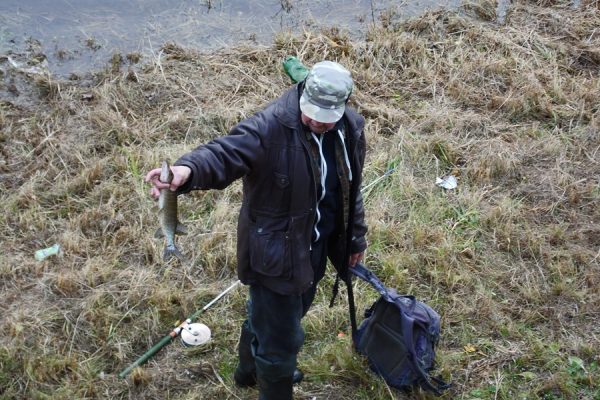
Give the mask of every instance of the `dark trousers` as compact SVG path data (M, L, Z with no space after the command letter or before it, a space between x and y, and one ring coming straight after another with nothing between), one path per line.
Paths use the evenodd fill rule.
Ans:
M304 332L300 321L308 311L315 297L318 282L324 277L327 258L326 241L321 240L312 246L311 255L311 262L314 273L313 285L304 293L300 295L281 295L259 285L250 285L250 297L247 303L248 319L242 327L242 337L240 341L240 353L252 354L254 361L254 365L250 365L252 360L246 360L246 365L241 365L245 362L240 358L240 366L247 371L254 370L258 378L273 382L292 376L296 367L297 355L304 341ZM251 347L245 349L241 346Z

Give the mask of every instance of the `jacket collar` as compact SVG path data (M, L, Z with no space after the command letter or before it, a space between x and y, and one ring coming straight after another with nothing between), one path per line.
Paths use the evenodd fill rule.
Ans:
M274 107L274 114L281 124L292 129L299 129L301 124L300 119L301 112L299 108L299 100L301 88L300 84L296 84L284 93L280 98L275 101Z

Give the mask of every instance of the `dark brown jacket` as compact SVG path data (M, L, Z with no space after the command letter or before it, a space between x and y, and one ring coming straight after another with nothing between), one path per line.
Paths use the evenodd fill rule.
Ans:
M263 110L237 124L228 135L214 140L197 148L179 159L175 164L188 166L192 171L191 178L179 192L184 193L194 189L223 189L238 178L243 178L243 201L238 222L238 234L237 251L239 279L246 284L261 284L276 292L283 294L300 294L310 287L314 278L310 260L310 245L315 218L316 186L312 167L310 145L300 118L299 95L301 88L296 85L282 96L270 104ZM329 257L338 270L345 268L349 255L366 250L364 214L360 184L365 155L364 119L348 106L344 116L347 149L353 176L350 186L348 202L344 208L349 211L344 220L352 222L340 230L329 244Z

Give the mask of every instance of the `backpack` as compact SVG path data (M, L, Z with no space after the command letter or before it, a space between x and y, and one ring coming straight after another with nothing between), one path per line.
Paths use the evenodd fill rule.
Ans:
M438 396L451 386L440 379L430 375L430 371L434 369L435 359L435 348L440 336L440 315L426 304L417 300L414 296L398 295L394 289L386 288L378 278L362 264L358 264L348 270L373 286L382 295L365 313L365 318L357 329L356 325L355 312L352 291L348 291L353 332L352 336L355 349L358 353L366 356L371 369L385 380L389 386L400 389L408 389L415 385ZM345 282L351 286L351 280Z

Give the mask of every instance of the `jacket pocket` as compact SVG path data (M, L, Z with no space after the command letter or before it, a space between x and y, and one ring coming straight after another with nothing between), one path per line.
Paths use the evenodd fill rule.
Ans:
M250 255L251 267L254 271L262 275L270 277L275 277L287 279L291 278L292 273L292 269L290 253L290 242L288 232L279 230L270 230L266 227L258 224L252 224L251 226L249 251Z

